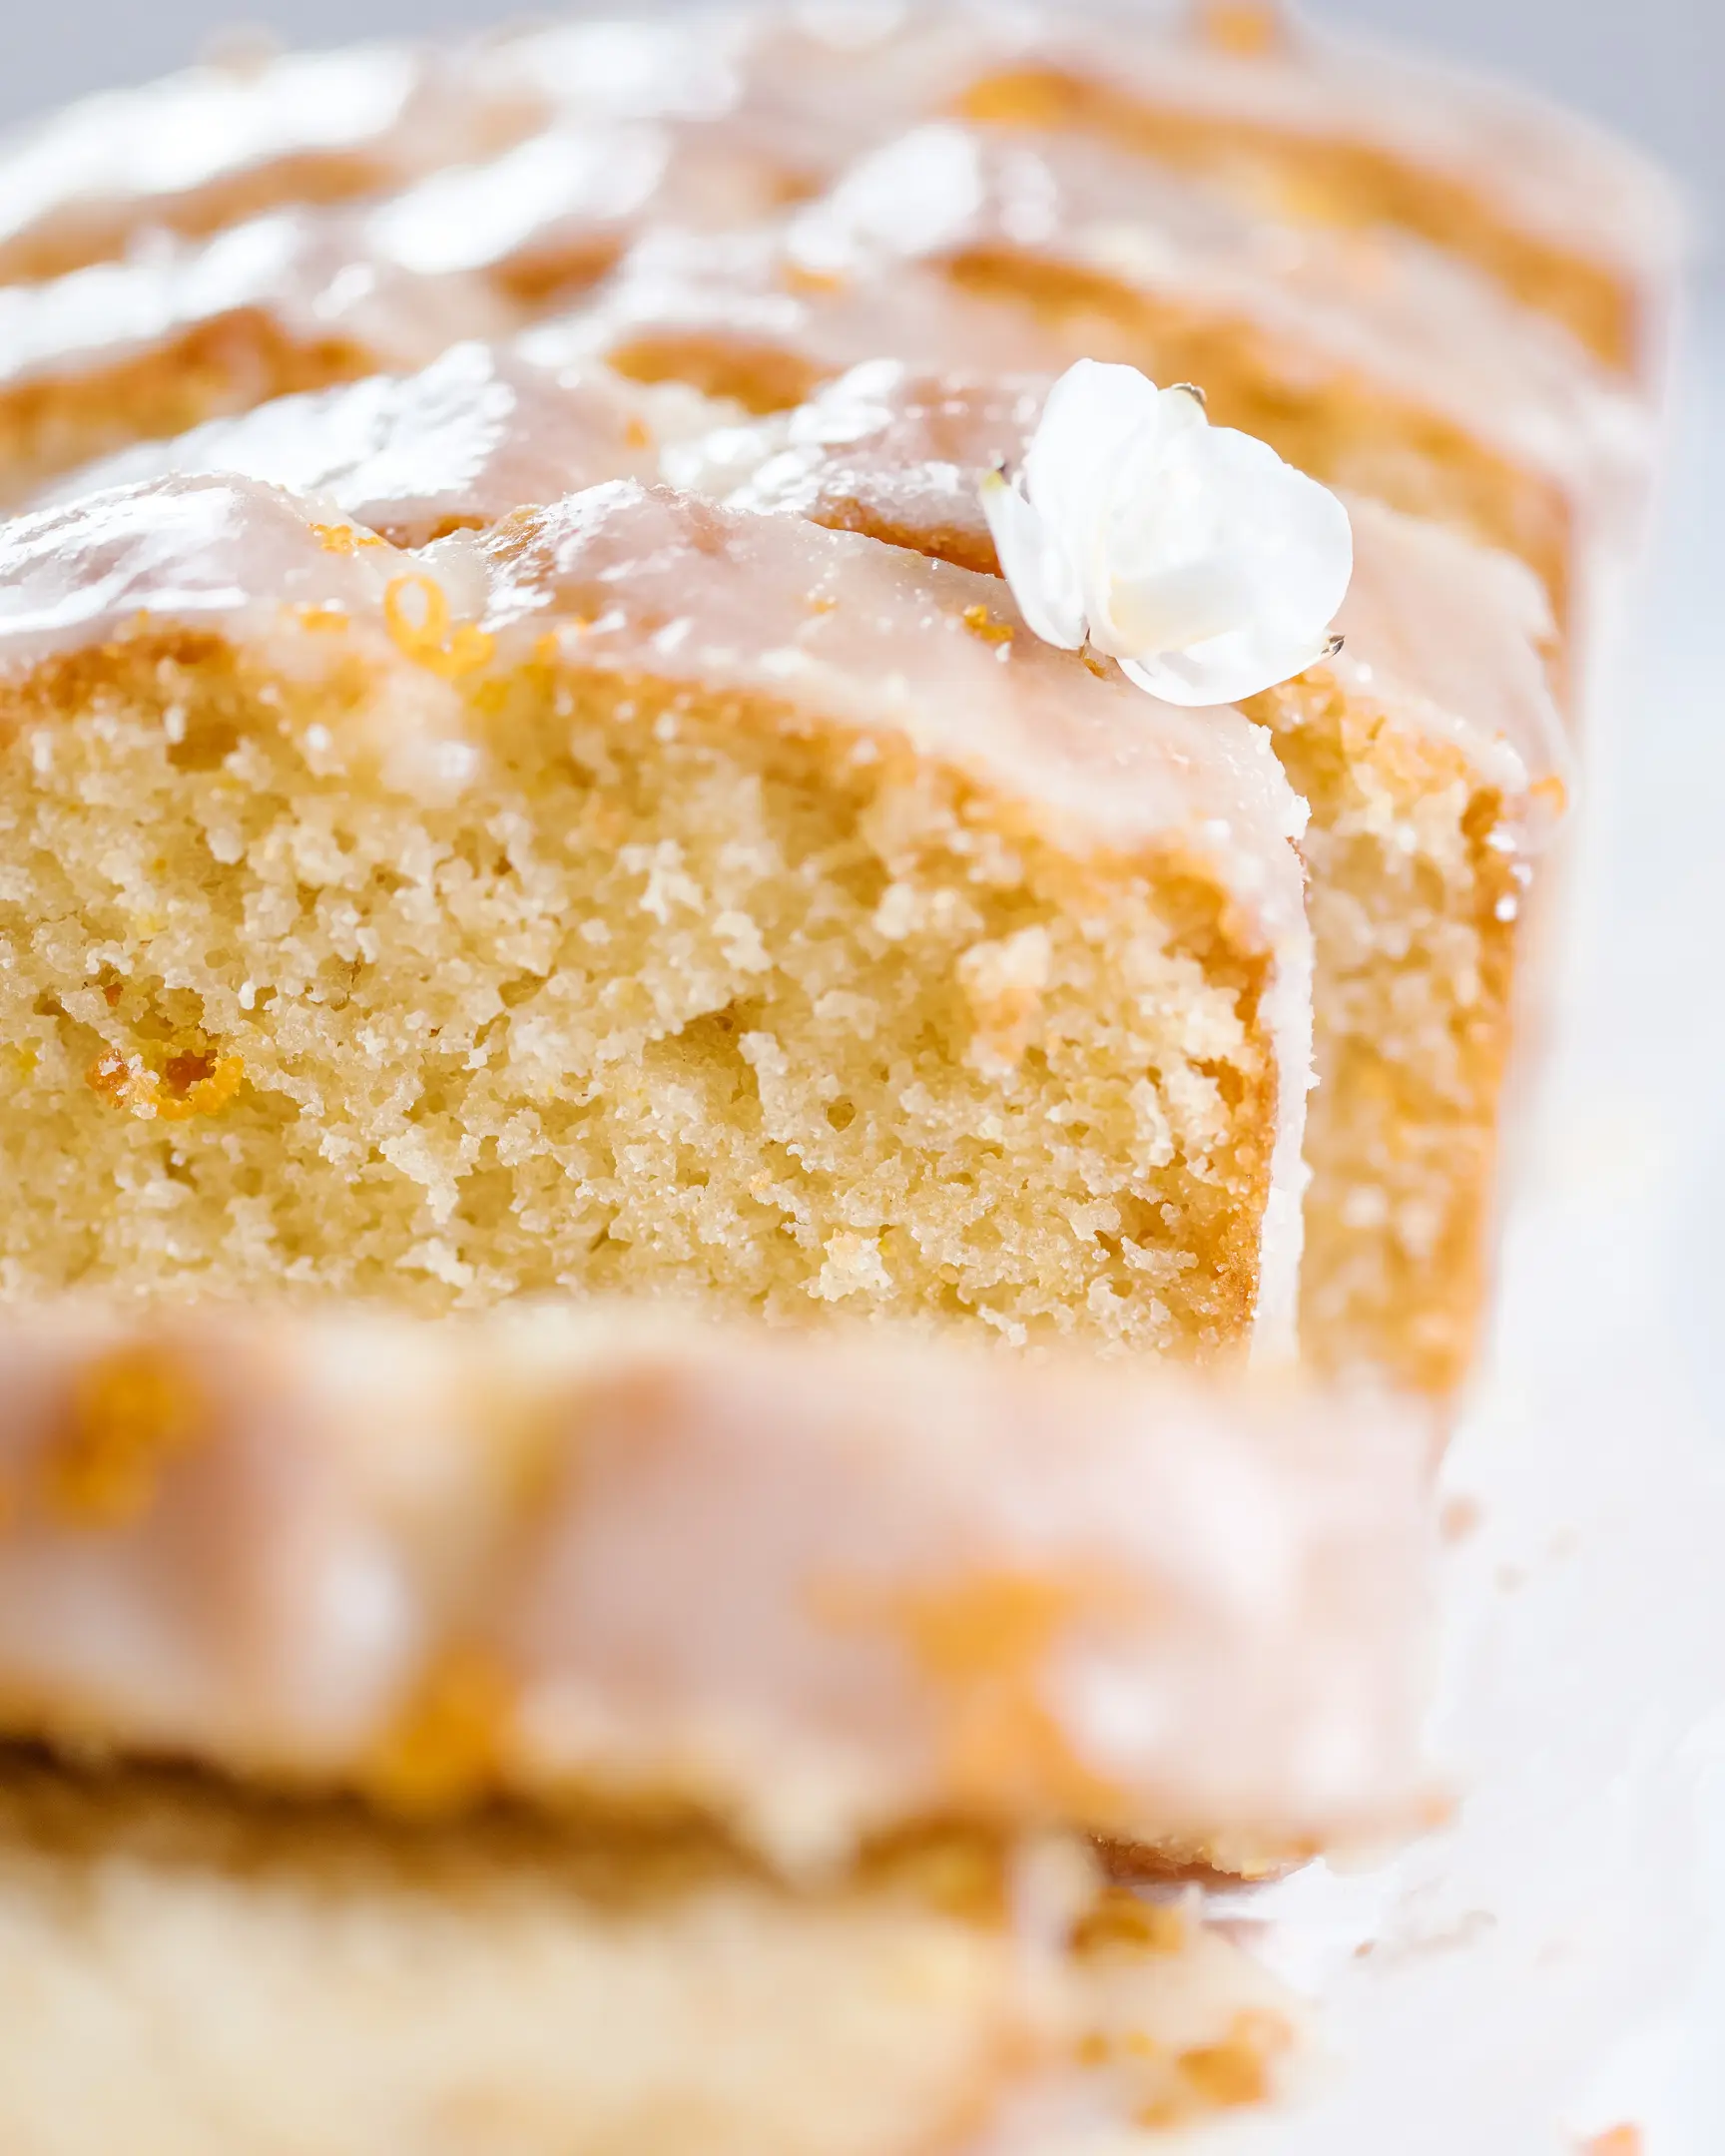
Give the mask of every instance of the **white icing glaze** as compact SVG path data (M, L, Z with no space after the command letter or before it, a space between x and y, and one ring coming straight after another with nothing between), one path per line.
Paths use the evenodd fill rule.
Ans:
M1404 170L1477 192L1504 226L1608 267L1641 296L1647 357L1655 354L1682 243L1683 223L1671 184L1644 157L1590 123L1537 97L1389 50L1363 38L1298 19L1254 56L1225 51L1192 32L1190 0L1091 0L1082 8L990 0L888 0L863 8L844 6L763 11L749 70L751 100L766 108L800 101L817 106L855 151L901 122L947 112L976 84L1015 68L1045 63L1158 111L1215 123L1221 139L1216 169L1228 175L1227 142L1257 130L1261 143L1346 143L1370 146Z
M512 312L480 282L464 276L423 276L398 269L368 245L346 217L283 211L231 229L205 245L161 237L128 262L98 265L40 284L0 287L0 387L98 372L153 351L165 351L192 330L244 311L260 310L291 338L306 342L340 338L371 352L381 366L422 364L462 335L505 333L513 324Z
M789 356L806 374L808 387L885 349L940 368L993 364L1026 371L1057 372L1068 356L1065 345L1021 307L969 297L934 270L907 264L889 277L845 279L797 275L781 227L709 236L661 230L647 234L588 302L567 316L547 320L522 334L520 350L547 365L561 366L662 343L777 360Z
M237 419L215 421L175 440L144 443L62 480L40 497L41 507L172 474L236 473L333 503L346 516L402 546L420 546L454 527L491 525L513 510L614 478L656 479L663 446L712 429L726 410L676 385L646 388L594 367L557 378L497 345L457 344L417 375L372 377L348 386L274 400Z
M71 1385L99 1388L114 1330L52 1315L0 1343L10 1409L0 1435L0 1472L16 1501L0 1543L0 1697L28 1705L9 1724L191 1754L226 1767L347 1779L375 1759L426 1675L457 1648L492 1662L514 1711L497 1734L495 1773L521 1790L678 1794L733 1818L780 1855L831 1856L877 1828L953 1810L1156 1836L1244 1836L1280 1845L1353 1840L1411 1827L1428 1792L1419 1752L1433 1560L1426 1476L1431 1431L1409 1410L1194 1385L1163 1374L649 1326L620 1312L545 1312L472 1324L191 1322L156 1338L198 1437L163 1469L142 1515L97 1534L55 1512L53 1464L72 1424Z
M0 270L29 267L35 254L93 259L122 252L130 235L161 224L213 225L222 221L222 202L236 190L291 202L328 184L333 167L353 166L357 183L341 192L384 189L445 160L482 153L497 125L459 85L447 61L405 45L361 45L328 53L287 56L255 68L199 67L140 89L100 95L76 104L0 145Z

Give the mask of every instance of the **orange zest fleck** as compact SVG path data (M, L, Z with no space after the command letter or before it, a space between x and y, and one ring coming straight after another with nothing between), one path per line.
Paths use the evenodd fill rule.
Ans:
M489 664L495 648L494 638L473 626L452 627L447 596L435 579L420 573L392 578L384 593L385 622L396 646L409 658L446 680L454 681Z
M1271 2093L1271 2063L1291 2046L1294 2032L1285 2018L1263 2008L1247 2009L1235 2016L1228 2036L1218 2044L1195 2047L1182 2053L1178 2062L1181 2075L1207 2104L1222 2109L1249 2107L1266 2101Z
M1529 791L1531 800L1546 808L1554 814L1561 815L1566 811L1568 805L1568 791L1562 779L1555 774L1550 774L1536 782Z
M639 415L631 417L627 424L624 437L626 446L633 450L644 451L652 446L654 438L651 429Z
M182 1360L161 1346L133 1345L107 1352L82 1374L74 1389L65 1424L49 1452L44 1469L44 1493L52 1515L80 1528L113 1530L135 1524L152 1508L164 1469L195 1446L207 1432L208 1414L199 1389Z
M143 1119L183 1121L218 1113L236 1097L245 1079L244 1058L234 1054L215 1056L197 1048L168 1056L159 1074L137 1056L128 1057L111 1047L86 1071L86 1084L101 1097Z
M1195 22L1200 36L1212 49L1237 58L1259 58L1277 49L1284 37L1284 14L1277 0L1199 0Z
M833 293L844 289L848 280L842 271L793 261L785 269L785 282L792 291L820 294Z
M294 621L303 629L314 632L341 632L350 628L350 617L344 609L335 604L315 604L302 602L294 605L291 610Z
M377 534L351 525L314 523L310 527L311 533L325 551L338 556L350 556L363 549L379 547L383 542Z
M1623 2123L1582 2143L1581 2156L1643 2156L1644 2142L1641 2130L1636 2125Z
M885 1595L840 1591L819 1596L817 1614L831 1624L881 1628L902 1642L919 1674L945 1703L941 1776L955 1804L988 1811L1019 1798L1097 1819L1118 1818L1127 1810L1127 1794L1081 1758L1061 1717L1044 1696L1047 1665L1074 1626L1120 1599L1094 1581L1072 1582L1043 1575L997 1571L978 1573L949 1585Z
M963 93L953 106L956 117L982 123L1053 130L1075 124L1081 117L1083 98L1075 83L1055 70L1033 68L1007 71L980 80Z
M365 1782L376 1800L403 1814L434 1817L466 1808L494 1788L499 1753L513 1716L514 1689L507 1675L490 1656L468 1648L450 1652L431 1667L372 1762Z
M1137 1953L1174 1954L1184 1950L1190 1935L1186 1914L1171 1902L1155 1900L1121 1886L1106 1888L1075 1924L1070 1942L1075 1953L1086 1955L1117 1948Z
M985 604L977 603L964 610L962 619L967 629L983 641L996 646L1010 644L1014 633L1010 625L998 619Z

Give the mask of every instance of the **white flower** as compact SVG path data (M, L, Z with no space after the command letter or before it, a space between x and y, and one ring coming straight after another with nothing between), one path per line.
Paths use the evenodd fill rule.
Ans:
M1184 387L1162 390L1130 366L1083 360L1054 385L1015 484L997 472L982 484L983 504L1005 577L1032 632L1061 649L1091 648L1116 660L1134 683L1168 702L1190 707L1234 703L1295 676L1323 658L1353 570L1353 542L1347 510L1335 496L1251 435L1209 425L1200 392Z

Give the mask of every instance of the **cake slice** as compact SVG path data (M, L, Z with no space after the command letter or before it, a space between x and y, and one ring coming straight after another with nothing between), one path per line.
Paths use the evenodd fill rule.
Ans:
M1555 330L1463 270L1385 237L1369 244L1271 224L1078 136L1019 137L943 123L914 132L872 154L781 230L718 255L696 242L650 241L578 317L531 332L524 349L550 362L595 355L642 379L679 378L762 411L804 399L846 365L884 354L931 367L1059 369L1079 357L1126 360L1159 381L1200 384L1216 421L1256 435L1325 483L1365 491L1528 561L1584 663L1599 585L1640 525L1652 448L1641 405Z
M0 1287L15 1302L79 1286L130 1296L342 1295L444 1312L532 1291L616 1289L805 1323L824 1314L1215 1357L1286 1339L1295 1288L1311 994L1296 802L1261 732L1236 714L1173 712L1024 634L998 583L862 538L617 483L412 555L256 481L169 479L17 520L0 534L0 715L11 777L4 845L5 1029L18 1072L2 1135L14 1199L0 1232Z
M0 1769L0 2139L20 2156L89 2156L121 2146L139 2156L392 2156L404 2149L518 2156L928 2156L999 2145L1041 2156L1263 2106L1299 2080L1304 2015L1284 1989L1187 1906L1099 1891L1080 1853L1057 1844L1023 1851L952 1833L882 1850L823 1888L777 1886L715 1838L688 1831L549 1829L512 1817L435 1830L383 1827L351 1810L268 1804L190 1778L68 1776L16 1758Z
M163 438L276 397L429 360L462 338L500 338L555 300L566 304L609 269L647 226L668 218L681 230L760 218L782 199L774 160L735 131L574 120L539 131L488 162L456 164L362 210L285 212L231 226L203 242L158 235L127 258L36 284L0 287L0 494L16 497L54 475L141 439Z
M1538 852L1564 803L1565 741L1545 678L1551 624L1520 565L1355 496L1355 574L1334 659L1247 703L1312 813L1302 845L1311 870L1317 1087L1308 1117L1302 1350L1327 1372L1367 1367L1424 1390L1450 1392L1472 1364L1483 1318L1494 1214L1492 1194L1527 898ZM754 510L791 512L980 568L997 567L979 490L990 469L1019 462L1041 412L1047 384L1008 376L929 376L886 361L860 368L809 405L782 418L667 450L671 475Z
M398 1812L465 1808L492 1794L720 1821L785 1866L831 1863L872 1837L949 1818L1017 1830L1077 1827L1168 1861L1262 1872L1329 1848L1393 1840L1429 1814L1420 1750L1431 1577L1428 1419L1382 1405L1300 1397L1282 1385L1213 1390L1162 1372L690 1327L604 1306L449 1322L193 1318L139 1330L58 1310L11 1331L0 1357L8 1404L0 1426L0 1734L128 1755L180 1757L276 1786L360 1789Z
M1517 299L1560 323L1610 365L1654 383L1664 370L1682 244L1682 222L1669 180L1624 142L1537 97L1304 21L1274 0L1201 0L1166 10L1160 35L1108 17L1045 13L1020 59L977 75L957 96L958 112L1004 125L1076 126L1218 183L1274 216L1357 231L1394 226L1478 268Z
M96 265L45 283L0 287L0 499L16 500L57 474L144 438L177 434L216 415L245 410L276 396L423 364L463 337L505 336L520 320L518 312L479 277L456 271L433 275L386 261L347 217L285 212L232 228L206 244L162 238L125 262Z
M482 156L528 129L532 121L476 101L451 56L402 44L366 43L324 53L251 57L189 69L146 86L88 97L0 140L0 283L53 278L93 264L123 259L144 238L166 232L196 240L282 208L348 201L401 188L437 164Z

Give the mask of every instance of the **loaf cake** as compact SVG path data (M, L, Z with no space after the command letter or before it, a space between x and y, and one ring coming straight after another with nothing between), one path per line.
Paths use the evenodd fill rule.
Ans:
M19 1078L4 1136L16 1200L0 1230L0 1291L17 1303L77 1286L135 1297L376 1297L430 1314L550 1290L639 1292L779 1318L873 1317L1212 1358L1288 1341L1298 1271L1300 1154L1310 1056L1310 945L1295 838L1303 816L1262 733L1240 717L1167 710L1021 633L1000 584L863 538L616 483L411 555L255 481L171 478L17 520L0 534L0 715L9 763L6 1036Z
M950 115L1001 128L1076 129L1198 178L1282 222L1405 231L1468 264L1562 325L1612 365L1656 377L1665 346L1681 227L1664 179L1616 142L1534 99L1456 77L1290 18L1273 0L1222 0L1113 13L919 2L913 7L705 10L689 16L569 23L482 40L465 50L379 45L308 56L244 52L143 89L85 100L14 140L0 197L0 278L41 278L125 254L135 234L163 229L200 237L269 209L381 195L437 171L506 151L546 125L646 121L736 133L771 149L789 190L816 190L841 162L914 121Z
M76 108L0 146L0 2146L19 2155L1118 2156L1299 2093L1315 2051L1306 2011L1248 1950L1262 1882L1319 1855L1356 1864L1446 1816L1422 1746L1436 1578L1432 1468L1480 1353L1506 1086L1601 617L1646 499L1676 242L1661 185L1566 119L1225 0L1155 8L718 5L292 59L255 50Z

